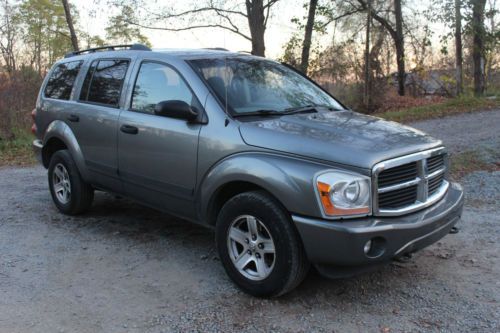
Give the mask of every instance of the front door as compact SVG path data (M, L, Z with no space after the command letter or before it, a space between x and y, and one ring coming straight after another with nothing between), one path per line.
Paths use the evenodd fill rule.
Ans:
M187 121L155 115L154 108L158 102L172 100L182 100L201 111L201 105L184 80L174 68L164 63L143 61L139 68L133 89L130 108L121 112L119 121L118 148L118 158L119 172L125 191L128 195L153 206L188 218L194 216L194 190L196 183L196 173L198 138L201 125L188 123Z

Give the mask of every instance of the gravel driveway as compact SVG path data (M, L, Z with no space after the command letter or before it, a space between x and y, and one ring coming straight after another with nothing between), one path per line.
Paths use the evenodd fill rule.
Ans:
M265 300L250 297L236 289L226 276L216 256L213 232L140 206L130 201L98 192L90 214L79 217L65 217L57 212L51 201L47 186L45 170L41 167L0 169L0 306L0 332L230 332L500 332L500 244L500 173L475 172L463 180L465 188L475 195L475 200L468 199L458 235L449 235L439 242L415 255L413 260L406 264L391 264L376 272L349 279L330 281L312 272L297 290L279 299ZM454 151L486 143L500 149L500 110L416 123L417 127L443 139Z

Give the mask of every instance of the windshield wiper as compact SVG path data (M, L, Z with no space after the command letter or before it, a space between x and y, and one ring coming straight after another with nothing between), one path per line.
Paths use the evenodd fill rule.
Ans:
M325 105L309 104L310 105L306 105L298 107L289 108L284 110L284 113L287 114L302 113L317 112L317 108L325 108L331 111L340 111L343 109L334 108L330 106Z
M302 113L314 113L318 112L316 108L326 108L332 111L340 111L340 109L332 108L331 106L317 105L314 104L304 105L304 106L288 108L283 110L284 111L279 111L271 109L264 109L253 111L247 112L237 113L233 115L234 117L257 116L279 116L295 114Z
M237 113L232 116L236 117L255 116L280 116L285 114L284 112L276 111L278 110L266 109L262 109L260 110L259 110L248 112Z
M318 106L311 104L309 105L304 105L304 106L288 108L283 111L284 114L288 114L288 115L292 114L303 113L308 113L317 112L316 107Z

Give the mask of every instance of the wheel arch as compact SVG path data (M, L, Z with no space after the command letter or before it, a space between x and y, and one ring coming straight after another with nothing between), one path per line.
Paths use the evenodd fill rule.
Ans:
M59 120L55 120L48 126L43 139L42 158L42 162L45 168L48 168L51 158L56 151L63 149L67 149L75 162L80 173L85 181L88 181L88 173L82 151L74 134L70 127L65 123Z
M239 194L252 191L262 191L275 199L282 207L283 205L279 200L279 199L270 192L261 186L249 181L241 181L231 181L220 186L215 192L210 199L207 209L206 216L206 221L211 225L215 225L217 218L218 214L226 202L233 197Z
M224 203L233 196L247 191L258 190L264 191L276 200L286 211L307 215L316 215L318 209L312 185L312 178L314 174L311 168L302 167L302 164L307 165L311 164L277 155L261 153L242 153L225 159L212 168L203 179L198 190L198 205L201 221L209 225L215 225L218 214Z

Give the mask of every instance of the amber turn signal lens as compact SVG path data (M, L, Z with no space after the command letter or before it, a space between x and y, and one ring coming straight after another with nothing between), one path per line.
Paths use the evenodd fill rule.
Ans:
M317 184L320 196L320 199L324 209L324 212L329 215L333 215L335 210L335 209L330 199L330 185L327 184L322 182L318 182Z

